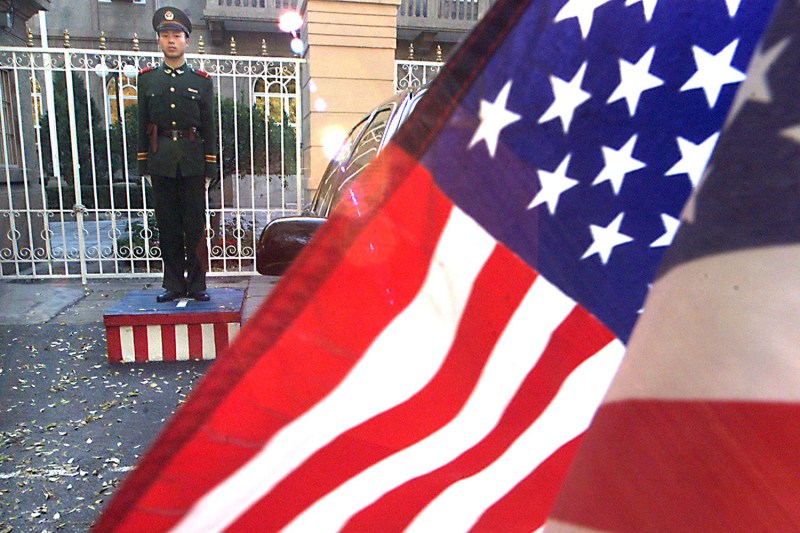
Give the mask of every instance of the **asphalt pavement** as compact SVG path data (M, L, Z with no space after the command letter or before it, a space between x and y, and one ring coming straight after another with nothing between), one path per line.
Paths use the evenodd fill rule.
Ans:
M90 280L85 286L78 280L0 281L0 532L86 532L127 472L135 468L138 459L213 361L163 362L108 364L102 315L130 290L158 289L157 278L130 278L110 280ZM256 276L252 277L209 278L209 286L239 288L245 292L243 318L246 322L279 278Z

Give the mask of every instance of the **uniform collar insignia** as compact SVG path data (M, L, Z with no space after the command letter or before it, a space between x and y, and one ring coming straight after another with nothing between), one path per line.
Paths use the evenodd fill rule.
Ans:
M187 71L189 67L186 63L185 63L180 66L175 68L172 68L165 64L163 64L163 71L167 74L172 74L173 72L177 74L182 74Z

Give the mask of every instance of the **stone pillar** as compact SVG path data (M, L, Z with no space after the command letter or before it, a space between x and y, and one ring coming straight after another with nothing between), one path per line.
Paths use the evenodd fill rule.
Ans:
M307 67L303 83L303 158L306 181L306 199L310 200L312 191L317 188L328 160L323 151L323 139L330 128L339 128L347 132L362 115L393 94L397 12L401 0L308 0L303 38L307 46Z

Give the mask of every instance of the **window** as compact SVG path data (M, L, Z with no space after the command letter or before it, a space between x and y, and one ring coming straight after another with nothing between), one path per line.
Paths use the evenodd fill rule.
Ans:
M348 172L351 176L356 174L362 170L366 165L374 159L378 152L385 129L393 108L385 108L376 113L372 122L369 127L365 132L356 146L352 157L347 167Z
M20 162L20 149L18 135L19 125L16 106L16 85L11 71L3 69L0 73L0 90L2 93L0 96L0 105L2 105L3 131L4 135L3 142L4 146L0 148L0 166L19 166Z
M34 123L34 128L37 134L36 137L38 143L40 138L41 118L43 114L41 86L36 78L32 76L30 79L31 99Z
M280 83L274 83L279 78L274 78L270 80L266 78L260 78L253 84L253 97L255 101L255 106L263 116L266 116L267 106L270 119L275 123L280 124L286 122L291 125L296 125L297 114L296 109L294 95L290 88Z
M338 193L338 185L340 185L343 179L341 175L345 173L345 165L350 156L351 151L359 136L363 128L367 125L368 117L353 127L337 153L326 168L317 191L312 202L311 211L318 216L327 216L328 212Z
M122 108L125 109L137 103L137 90L136 86L130 79L123 75L117 77L113 77L109 80L107 88L108 92L107 100L109 117L112 124L118 123L120 118L120 103L122 103ZM121 85L121 91L118 89Z

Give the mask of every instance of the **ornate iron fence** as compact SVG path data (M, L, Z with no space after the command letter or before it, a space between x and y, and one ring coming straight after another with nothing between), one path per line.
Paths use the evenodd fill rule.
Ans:
M0 55L0 277L29 278L126 276L159 275L161 267L158 233L154 224L150 185L136 171L136 78L140 69L159 63L160 53L95 49L2 47ZM255 272L254 257L256 240L261 228L273 217L298 213L302 204L300 101L300 59L188 54L188 63L211 74L216 91L220 185L207 193L207 240L210 274L250 274Z
M399 92L407 88L418 87L426 84L433 80L440 70L444 63L441 61L425 61L403 60L395 60L395 78L394 80L395 92Z

